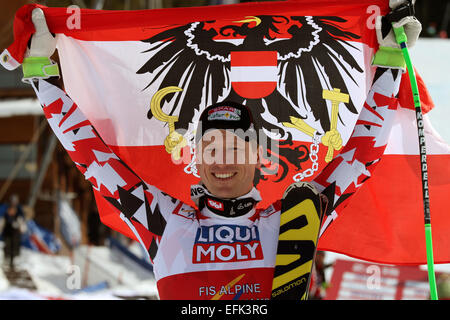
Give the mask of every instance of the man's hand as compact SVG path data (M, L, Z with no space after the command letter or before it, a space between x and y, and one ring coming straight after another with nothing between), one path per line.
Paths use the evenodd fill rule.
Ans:
M400 45L398 44L393 30L393 26L396 28L403 27L407 37L407 46L412 47L414 46L422 29L421 23L413 16L413 7L407 4L410 2L406 0L390 0L389 4L392 12L385 16L378 16L375 24L377 39L379 43L379 49L376 53L372 64L378 66L401 69L406 69L401 50Z
M389 7L393 10L406 3L408 1L406 0L389 0ZM416 1L417 0L412 0L412 4L414 5Z
M32 20L36 30L31 39L30 46L26 51L24 60L22 65L24 76L22 81L29 82L30 80L39 78L46 79L55 76L59 76L59 69L57 64L50 59L56 48L56 40L50 32L46 22L44 12L39 8L35 8L32 13Z
M27 51L25 55L27 57L31 56L36 57L45 57L50 58L55 51L56 47L56 40L50 32L48 28L43 10L39 8L37 8L32 11L32 21L34 25L36 30L31 39L30 47Z
M394 32L392 26L396 28L403 27L408 39L407 43L408 47L413 47L417 40L422 29L421 23L412 15L408 15L403 17L398 21L389 21L388 16L378 16L376 20L376 25L375 25L377 37L380 46L384 47L399 48L400 47L396 40ZM390 13L393 13L404 5L408 1L402 0L390 0L390 7L394 10Z

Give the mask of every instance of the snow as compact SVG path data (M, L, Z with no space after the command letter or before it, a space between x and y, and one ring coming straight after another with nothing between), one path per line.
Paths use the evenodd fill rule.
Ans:
M20 256L15 259L15 268L19 270L27 270L37 288L35 291L16 287L10 284L2 269L0 269L0 299L17 300L61 299L80 300L114 300L129 297L143 297L156 299L157 295L156 284L152 273L144 270L139 266L124 262L122 257L116 252L105 246L81 246L75 250L73 257L58 255L50 255L30 250L22 246ZM106 287L101 285L99 290L87 291L82 288L104 283L109 283ZM0 260L3 264L3 249L0 253ZM89 264L86 268L86 260L89 260ZM4 243L0 243L1 248ZM78 276L82 277L76 280Z
M8 117L26 115L43 115L42 107L40 105L39 101L35 98L22 98L20 99L6 99L0 101L0 117Z
M448 58L450 55L450 39L434 39L420 38L414 47L410 49L410 54L413 64L423 79L429 91L435 105L435 108L428 113L433 126L436 130L447 143L450 143L450 126L448 125L450 120L450 61Z

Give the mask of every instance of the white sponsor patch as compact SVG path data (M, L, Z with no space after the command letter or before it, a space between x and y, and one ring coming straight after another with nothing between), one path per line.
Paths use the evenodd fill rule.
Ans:
M208 120L222 120L237 121L241 120L241 112L240 110L233 107L224 106L220 106L209 111L208 114Z

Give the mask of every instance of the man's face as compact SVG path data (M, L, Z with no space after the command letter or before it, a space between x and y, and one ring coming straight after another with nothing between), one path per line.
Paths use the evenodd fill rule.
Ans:
M243 195L247 193L252 189L255 171L256 168L260 168L258 148L255 142L245 142L244 140L229 132L221 129L222 130L213 130L206 133L198 144L197 149L197 168L201 181L212 194L221 198L235 198Z

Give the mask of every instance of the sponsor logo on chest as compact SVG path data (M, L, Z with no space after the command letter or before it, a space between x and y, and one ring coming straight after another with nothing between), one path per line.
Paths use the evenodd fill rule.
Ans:
M200 226L197 230L193 251L192 262L195 264L202 263L231 262L255 260L259 260L263 259L263 254L257 226L250 227L235 225L214 225L212 226Z
M216 209L217 210L224 211L224 204L222 202L216 201L210 198L208 198L207 201L209 206Z

